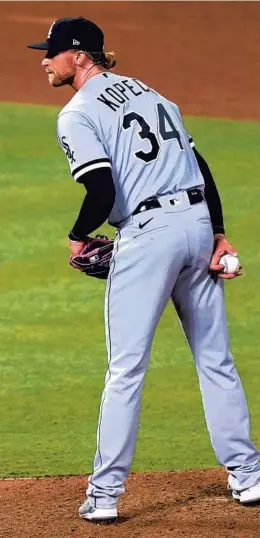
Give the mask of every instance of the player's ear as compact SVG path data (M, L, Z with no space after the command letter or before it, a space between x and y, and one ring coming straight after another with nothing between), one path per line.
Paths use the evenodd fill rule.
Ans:
M76 55L75 56L75 61L76 65L82 67L85 62L86 58L86 55L84 51L77 51Z

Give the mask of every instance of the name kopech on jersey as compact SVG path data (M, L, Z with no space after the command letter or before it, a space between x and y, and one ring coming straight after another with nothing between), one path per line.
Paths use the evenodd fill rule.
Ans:
M150 92L149 88L136 79L127 79L123 79L120 83L118 82L115 83L106 88L105 88L104 92L99 95L96 99L112 110L115 111L128 101L130 101L133 97L133 96L137 97L144 93Z
M112 73L101 73L86 82L59 114L57 125L57 134L60 145L67 157L72 176L80 183L81 176L97 168L111 167L116 191L115 204L108 221L113 224L131 215L140 202L152 196L161 196L194 187L204 188L204 181L199 169L194 153L191 148L193 142L184 127L177 105L136 79L116 75Z

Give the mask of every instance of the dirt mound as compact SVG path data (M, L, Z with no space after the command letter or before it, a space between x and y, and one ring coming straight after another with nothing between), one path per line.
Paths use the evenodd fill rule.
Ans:
M68 88L52 89L40 64L44 53L27 49L26 44L45 39L49 27L53 21L60 17L81 15L94 20L104 29L107 50L116 50L119 73L139 78L179 104L182 113L211 116L260 119L259 95L260 79L259 61L260 51L260 2L77 2L0 2L1 29L0 38L2 59L1 72L0 100L62 105L73 95Z
M118 523L111 525L97 525L78 519L78 508L84 498L87 481L85 477L4 480L0 481L1 510L0 523L0 536L4 538L66 538L70 537L85 538L123 538L156 538L160 537L189 538L260 538L260 506L244 507L231 498L226 487L227 476L224 470L210 470L169 472L138 474L131 475L127 481L127 494L120 499L119 509L120 517Z

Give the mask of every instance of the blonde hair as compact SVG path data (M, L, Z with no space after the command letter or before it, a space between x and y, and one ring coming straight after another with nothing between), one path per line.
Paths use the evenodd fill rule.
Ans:
M108 53L102 52L97 53L95 52L89 52L85 51L85 53L95 64L100 65L106 69L108 70L113 68L116 64L115 53L113 52L106 52Z
M115 53L113 52L106 52L108 53L103 53L105 58L103 63L101 64L107 69L112 69L116 64Z

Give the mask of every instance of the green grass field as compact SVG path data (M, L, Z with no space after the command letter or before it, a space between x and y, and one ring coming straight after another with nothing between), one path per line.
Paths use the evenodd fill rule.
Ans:
M106 356L103 326L103 304L104 282L87 279L68 266L67 233L75 218L83 196L82 187L73 183L65 159L56 142L56 108L0 104L1 200L1 336L0 433L1 437L0 476L33 476L86 473L90 471L95 448L96 424L106 365ZM259 389L260 359L258 346L260 317L259 238L259 184L260 168L259 151L260 123L186 117L185 125L192 132L198 148L211 164L222 197L228 238L238 248L246 276L226 284L226 297L232 349L246 390L251 413L253 438L260 446L260 393ZM178 325L174 311L169 305L161 319L154 342L151 362L144 389L140 430L132 471L177 469L215 466L216 462L206 432L197 381L192 359ZM111 234L112 230L104 226L103 231Z

